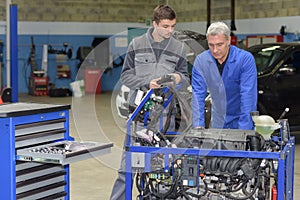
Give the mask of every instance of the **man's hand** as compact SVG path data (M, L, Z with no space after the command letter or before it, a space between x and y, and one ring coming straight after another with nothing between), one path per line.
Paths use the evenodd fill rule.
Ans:
M149 88L152 89L161 87L161 85L156 82L162 78L158 78L156 79L152 79L149 84Z
M170 75L174 77L175 77L176 84L178 84L181 80L181 76L179 74L173 73L172 74L168 74Z

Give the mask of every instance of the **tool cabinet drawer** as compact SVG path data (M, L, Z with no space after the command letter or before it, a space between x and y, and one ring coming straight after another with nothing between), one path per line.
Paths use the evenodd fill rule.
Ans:
M111 152L112 143L107 143L87 142L65 141L58 142L54 142L49 144L36 146L28 148L22 149L17 150L16 159L22 161L29 161L47 163L51 163L64 165L83 160L99 156Z

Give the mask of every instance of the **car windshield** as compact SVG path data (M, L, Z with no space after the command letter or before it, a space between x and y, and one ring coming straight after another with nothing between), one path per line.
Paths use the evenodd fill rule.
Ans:
M251 47L248 49L253 55L255 59L257 68L258 75L260 75L267 71L270 71L271 69L270 67L274 64L280 55L282 55L283 51L280 47L279 45L271 45L273 46L255 47L251 48Z

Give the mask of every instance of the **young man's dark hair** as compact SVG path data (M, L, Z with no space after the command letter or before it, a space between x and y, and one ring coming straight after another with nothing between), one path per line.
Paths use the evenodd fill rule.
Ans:
M170 6L166 5L160 5L156 7L153 12L153 22L154 20L157 24L161 21L160 20L166 19L171 20L176 19L176 14L175 12Z

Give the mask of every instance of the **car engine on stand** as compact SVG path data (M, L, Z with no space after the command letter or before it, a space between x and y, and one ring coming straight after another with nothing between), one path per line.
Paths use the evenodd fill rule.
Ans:
M185 97L179 95L179 91L174 84L168 84L161 88L148 91L128 120L128 127L129 135L126 147L127 152L132 152L130 166L135 173L135 186L139 193L137 199L153 200L164 199L193 199L216 200L227 199L240 200L253 199L264 200L268 199L272 200L281 199L277 193L284 191L283 196L288 197L292 191L293 183L286 185L278 176L282 176L288 179L289 174L281 175L278 170L288 171L278 166L281 161L277 159L277 154L284 155L285 163L283 168L288 167L293 169L293 161L289 153L293 152L293 144L289 135L283 138L282 132L290 130L282 130L282 126L268 137L262 136L259 132L248 130L218 129L191 129L191 117L189 105ZM175 132L168 132L168 120L163 120L161 116L172 100L176 98L180 106L182 118L179 126L177 126Z

